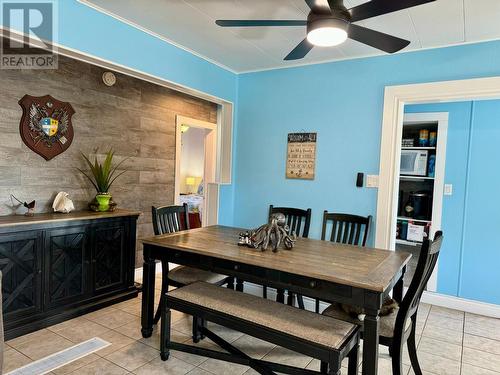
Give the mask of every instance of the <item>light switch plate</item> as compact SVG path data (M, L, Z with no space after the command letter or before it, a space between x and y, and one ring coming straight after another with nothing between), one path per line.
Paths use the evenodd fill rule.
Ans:
M445 184L444 187L444 195L451 196L453 193L453 185L451 184Z
M367 175L366 178L366 187L369 188L377 188L379 185L379 176L377 175Z

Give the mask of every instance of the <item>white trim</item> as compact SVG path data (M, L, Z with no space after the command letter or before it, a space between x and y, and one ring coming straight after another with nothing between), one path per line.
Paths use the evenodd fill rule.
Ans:
M208 201L214 198L208 192L208 184L214 183L217 172L218 165L216 161L219 157L220 152L217 148L218 143L218 124L178 115L176 117L176 138L175 173L174 194L175 204L180 204L180 181L181 175L182 133L181 129L182 125L188 125L196 128L209 130L205 136L204 165L204 192L202 226L205 226L208 221L207 218L218 217L218 204L212 204ZM211 213L206 211L211 209ZM211 225L217 224L212 222Z
M88 0L76 0L80 3L99 12L111 17L121 22L139 30L147 34L163 41L185 51L206 61L217 66L234 74L238 74L238 72L227 66L195 51L170 39L163 36L134 22L108 10L97 5Z
M455 297L425 291L423 294L421 301L425 303L457 310L480 315L496 318L500 318L500 305L486 303Z
M445 175L447 135L449 113L445 112L409 113L404 114L404 124L437 123L437 138L436 157L435 174L433 194L433 201L430 237L433 238L436 231L441 230L443 198ZM438 263L428 282L428 290L433 291L437 291L437 283ZM394 217L391 224L396 229L397 218ZM394 236L390 249L395 249L395 244L396 240ZM396 174L395 179L399 178L399 169L394 171ZM395 204L398 204L398 194L392 199L396 199ZM400 159L401 148L399 147L399 157Z
M395 178L395 171L399 170L399 141L401 134L404 111L404 105L409 104L471 100L482 100L500 98L500 77L492 77L488 78L470 79L455 81L449 81L419 84L413 84L398 86L389 86L385 88L382 131L380 159L379 184L377 205L375 247L390 249L394 229L391 225L392 219L396 216L397 208L393 199L397 185Z

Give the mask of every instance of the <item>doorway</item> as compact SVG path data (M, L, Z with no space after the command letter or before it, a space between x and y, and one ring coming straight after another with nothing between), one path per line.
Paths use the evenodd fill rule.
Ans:
M186 203L188 208L190 228L196 228L216 224L217 218L218 194L214 194L216 159L216 146L217 124L182 116L176 116L176 157L175 180L175 203L179 205Z
M498 262L498 246L494 236L489 235L495 232L500 224L497 213L500 208L498 200L492 199L491 188L498 179L498 174L488 172L494 158L500 135L496 121L500 108L500 77L487 78L386 87L385 92L380 163L379 189L377 202L376 247L394 250L397 227L396 218L398 207L399 182L395 170L399 171L401 162L401 143L407 106L419 107L417 111L448 112L450 119L447 143L446 184L440 194L445 196L442 222L445 238L439 269L439 281L436 292L426 291L423 296L424 302L477 314L500 317L500 293L491 285L497 285L499 276L496 266Z

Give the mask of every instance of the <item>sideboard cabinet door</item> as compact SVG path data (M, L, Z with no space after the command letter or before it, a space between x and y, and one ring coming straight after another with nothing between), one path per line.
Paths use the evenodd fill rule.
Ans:
M128 265L127 250L126 246L127 228L122 220L94 226L92 232L92 263L94 292L98 294L121 288L125 285L126 281Z
M56 229L46 231L45 245L44 249L46 262L45 301L47 308L61 307L66 304L79 301L89 293L89 266L90 260L87 248L88 229L86 225Z
M17 319L34 314L41 311L41 258L40 254L41 248L41 232L37 231L22 232L5 234L0 235L0 269L3 275L2 284L2 298L4 318L6 322L13 319Z

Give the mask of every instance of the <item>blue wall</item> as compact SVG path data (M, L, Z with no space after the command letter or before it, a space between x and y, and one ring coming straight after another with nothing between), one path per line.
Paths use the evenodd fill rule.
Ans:
M239 226L252 227L262 223L266 218L268 204L311 207L313 211L311 237L319 237L322 211L326 209L376 216L377 189L355 188L355 173L378 174L384 86L392 85L494 76L500 75L500 41L484 43L379 57L244 74L239 79L239 102L234 214L234 223ZM303 130L318 132L318 143L316 177L315 181L291 180L285 179L286 133ZM444 255L442 263L449 265L449 281L444 272L440 278L439 290L452 295L459 294L458 276L460 272L460 264ZM470 118L470 109L462 108L458 118ZM461 146L456 149L457 161L466 162L465 156L459 152ZM487 291L482 299L499 302ZM453 198L459 200L460 194L466 194L457 189ZM460 222L450 223L456 232L459 228ZM461 138L462 145L467 146L467 138ZM457 178L465 176L456 171ZM452 138L460 135L449 134ZM462 201L461 210L465 209Z
M444 196L443 207L442 228L446 237L440 258L438 277L438 291L446 294L493 303L500 304L500 289L485 287L500 285L498 266L500 259L499 247L495 237L487 234L497 233L500 226L500 201L494 198L494 186L500 185L500 174L491 169L494 160L498 160L493 153L500 143L500 100L451 103L442 103L407 106L404 111L410 113L427 112L449 112L445 182L453 185L453 196Z

